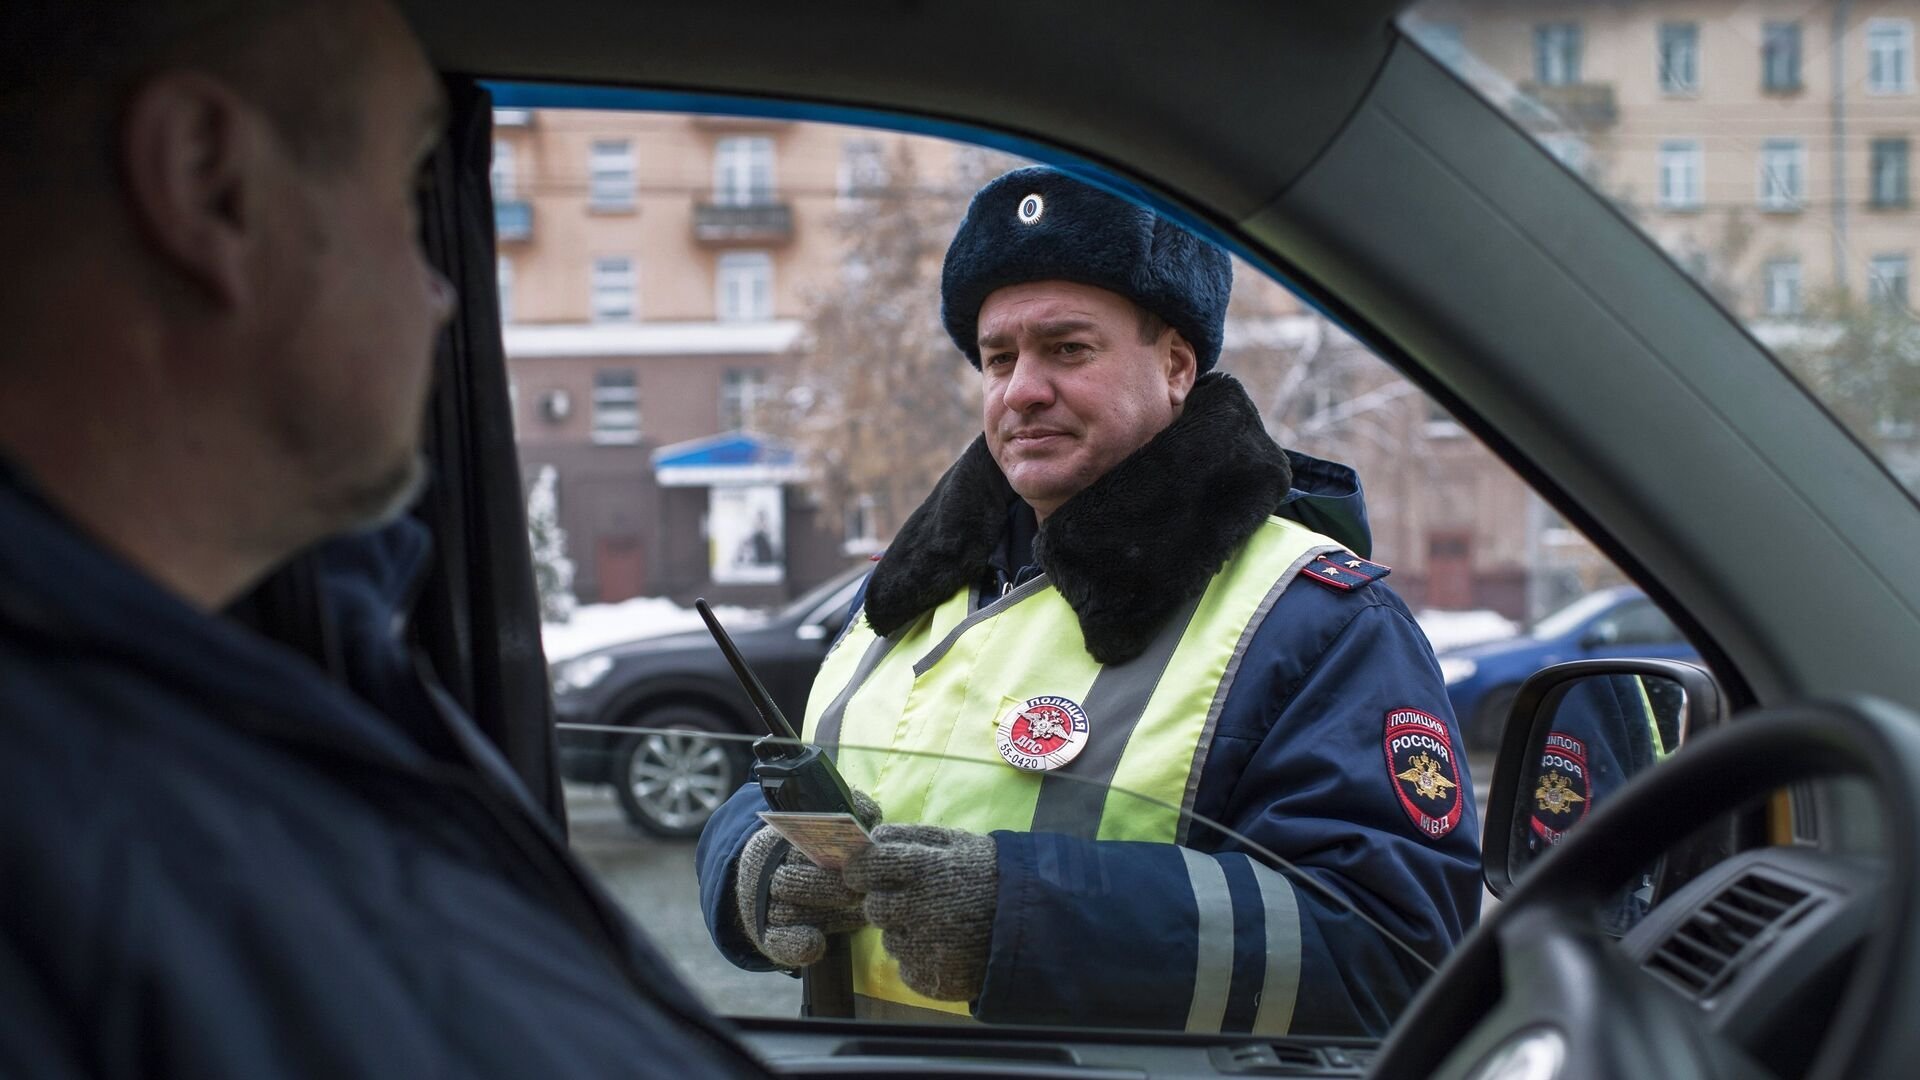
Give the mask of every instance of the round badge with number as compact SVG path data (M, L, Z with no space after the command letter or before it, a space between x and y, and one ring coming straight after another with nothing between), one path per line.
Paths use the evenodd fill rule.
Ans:
M998 725L996 740L999 751L1009 764L1027 771L1047 771L1062 767L1079 755L1085 747L1089 731L1088 717L1079 704L1062 696L1044 695L1030 698L1009 710Z

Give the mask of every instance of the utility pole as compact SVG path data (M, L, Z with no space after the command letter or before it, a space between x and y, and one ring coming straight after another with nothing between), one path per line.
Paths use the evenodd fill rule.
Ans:
M1847 238L1848 199L1846 177L1846 110L1845 37L1849 20L1850 0L1837 0L1832 17L1830 55L1832 135L1831 141L1832 195L1832 236L1834 284L1842 294L1849 292L1848 279L1849 244Z

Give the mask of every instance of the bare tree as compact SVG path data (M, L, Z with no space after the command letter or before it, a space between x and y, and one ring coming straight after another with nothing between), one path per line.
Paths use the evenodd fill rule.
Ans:
M527 516L532 556L543 621L550 623L564 623L570 621L575 605L572 589L575 572L574 564L567 554L567 536L559 521L557 471L552 465L543 465L537 473L527 499Z
M1887 298L1861 302L1853 294L1834 291L1815 298L1793 332L1775 345L1776 355L1857 438L1890 465L1909 489L1920 491L1920 406L1920 324L1912 310Z
M774 429L803 453L810 467L812 492L830 514L839 514L858 503L874 508L882 536L891 534L980 430L978 375L947 337L939 320L939 276L943 254L979 182L1019 163L1012 158L978 151L959 156L952 177L924 177L914 146L903 139L888 154L885 180L855 191L833 226L842 241L842 267L835 284L809 298L806 327L771 421Z

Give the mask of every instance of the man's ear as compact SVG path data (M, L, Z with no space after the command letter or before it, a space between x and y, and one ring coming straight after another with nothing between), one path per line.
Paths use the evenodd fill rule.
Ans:
M1168 350L1170 403L1177 409L1183 405L1197 378L1197 354L1193 347L1177 329L1171 329Z
M258 205L267 143L263 117L229 88L209 77L190 71L167 71L150 78L132 93L120 124L121 171L135 225L162 261L221 308L240 306L250 293L249 254L261 221Z

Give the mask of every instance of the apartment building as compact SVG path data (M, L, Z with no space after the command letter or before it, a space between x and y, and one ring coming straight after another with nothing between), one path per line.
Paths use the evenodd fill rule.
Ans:
M1698 0L1694 2L1524 2L1520 0L1433 0L1417 9L1416 34L1430 50L1507 109L1565 163L1605 191L1738 314L1755 322L1800 318L1838 290L1902 309L1911 306L1914 259L1920 255L1920 219L1913 211L1911 169L1920 116L1914 38L1920 0L1809 3L1804 0Z
M783 366L796 363L808 290L834 280L842 255L835 218L857 210L860 191L886 181L886 162L900 140L911 142L923 183L966 171L965 149L940 141L824 124L665 114L556 110L498 111L493 171L500 289L523 469L529 480L552 467L579 598L593 603L644 595L709 595L734 603L772 603L793 595L881 546L911 505L878 512L865 502L830 520L807 498L802 461L757 424L756 413ZM1423 403L1395 403L1360 420L1393 427L1401 454L1352 443L1337 426L1309 448L1360 466L1372 490L1378 555L1396 560L1396 585L1416 599L1425 596L1428 549L1437 552L1436 603L1517 611L1523 572L1513 514L1478 514L1476 509L1517 500L1522 488L1454 424L1432 422ZM1270 359L1300 348L1299 334L1327 326L1278 285L1243 267L1236 282L1236 324L1282 326L1281 337L1264 341ZM1334 333L1327 354L1340 360L1342 394L1399 378L1355 341ZM1251 357L1243 350L1222 362L1228 370ZM1432 434L1435 454L1417 453Z
M937 140L824 124L669 114L498 110L493 170L500 292L523 466L528 481L552 467L579 598L591 602L660 594L759 605L787 599L880 547L910 505L879 513L859 502L844 516L824 514L807 496L803 459L763 430L756 416L784 367L797 363L808 294L843 271L840 225L859 210L861 192L886 182L887 161L899 142L910 143L922 183L976 183L967 148ZM1487 607L1523 617L1529 577L1528 496L1509 471L1366 349L1305 309L1289 291L1242 265L1223 365L1261 394L1263 371L1315 355L1312 392L1262 399L1283 439L1293 433L1279 414L1301 414L1301 448L1356 465L1369 487L1376 556L1395 566L1395 586L1416 605ZM1333 423L1351 398L1384 389L1381 402Z
M905 136L821 124L680 114L497 109L493 169L500 294L523 468L529 479L552 467L580 598L589 601L704 593L729 603L767 604L792 597L850 562L843 521L827 519L807 498L796 453L760 431L755 417L780 367L793 363L808 287L839 272L833 220L866 185L884 182L888 150ZM913 138L922 168L935 174L951 165L951 144Z

